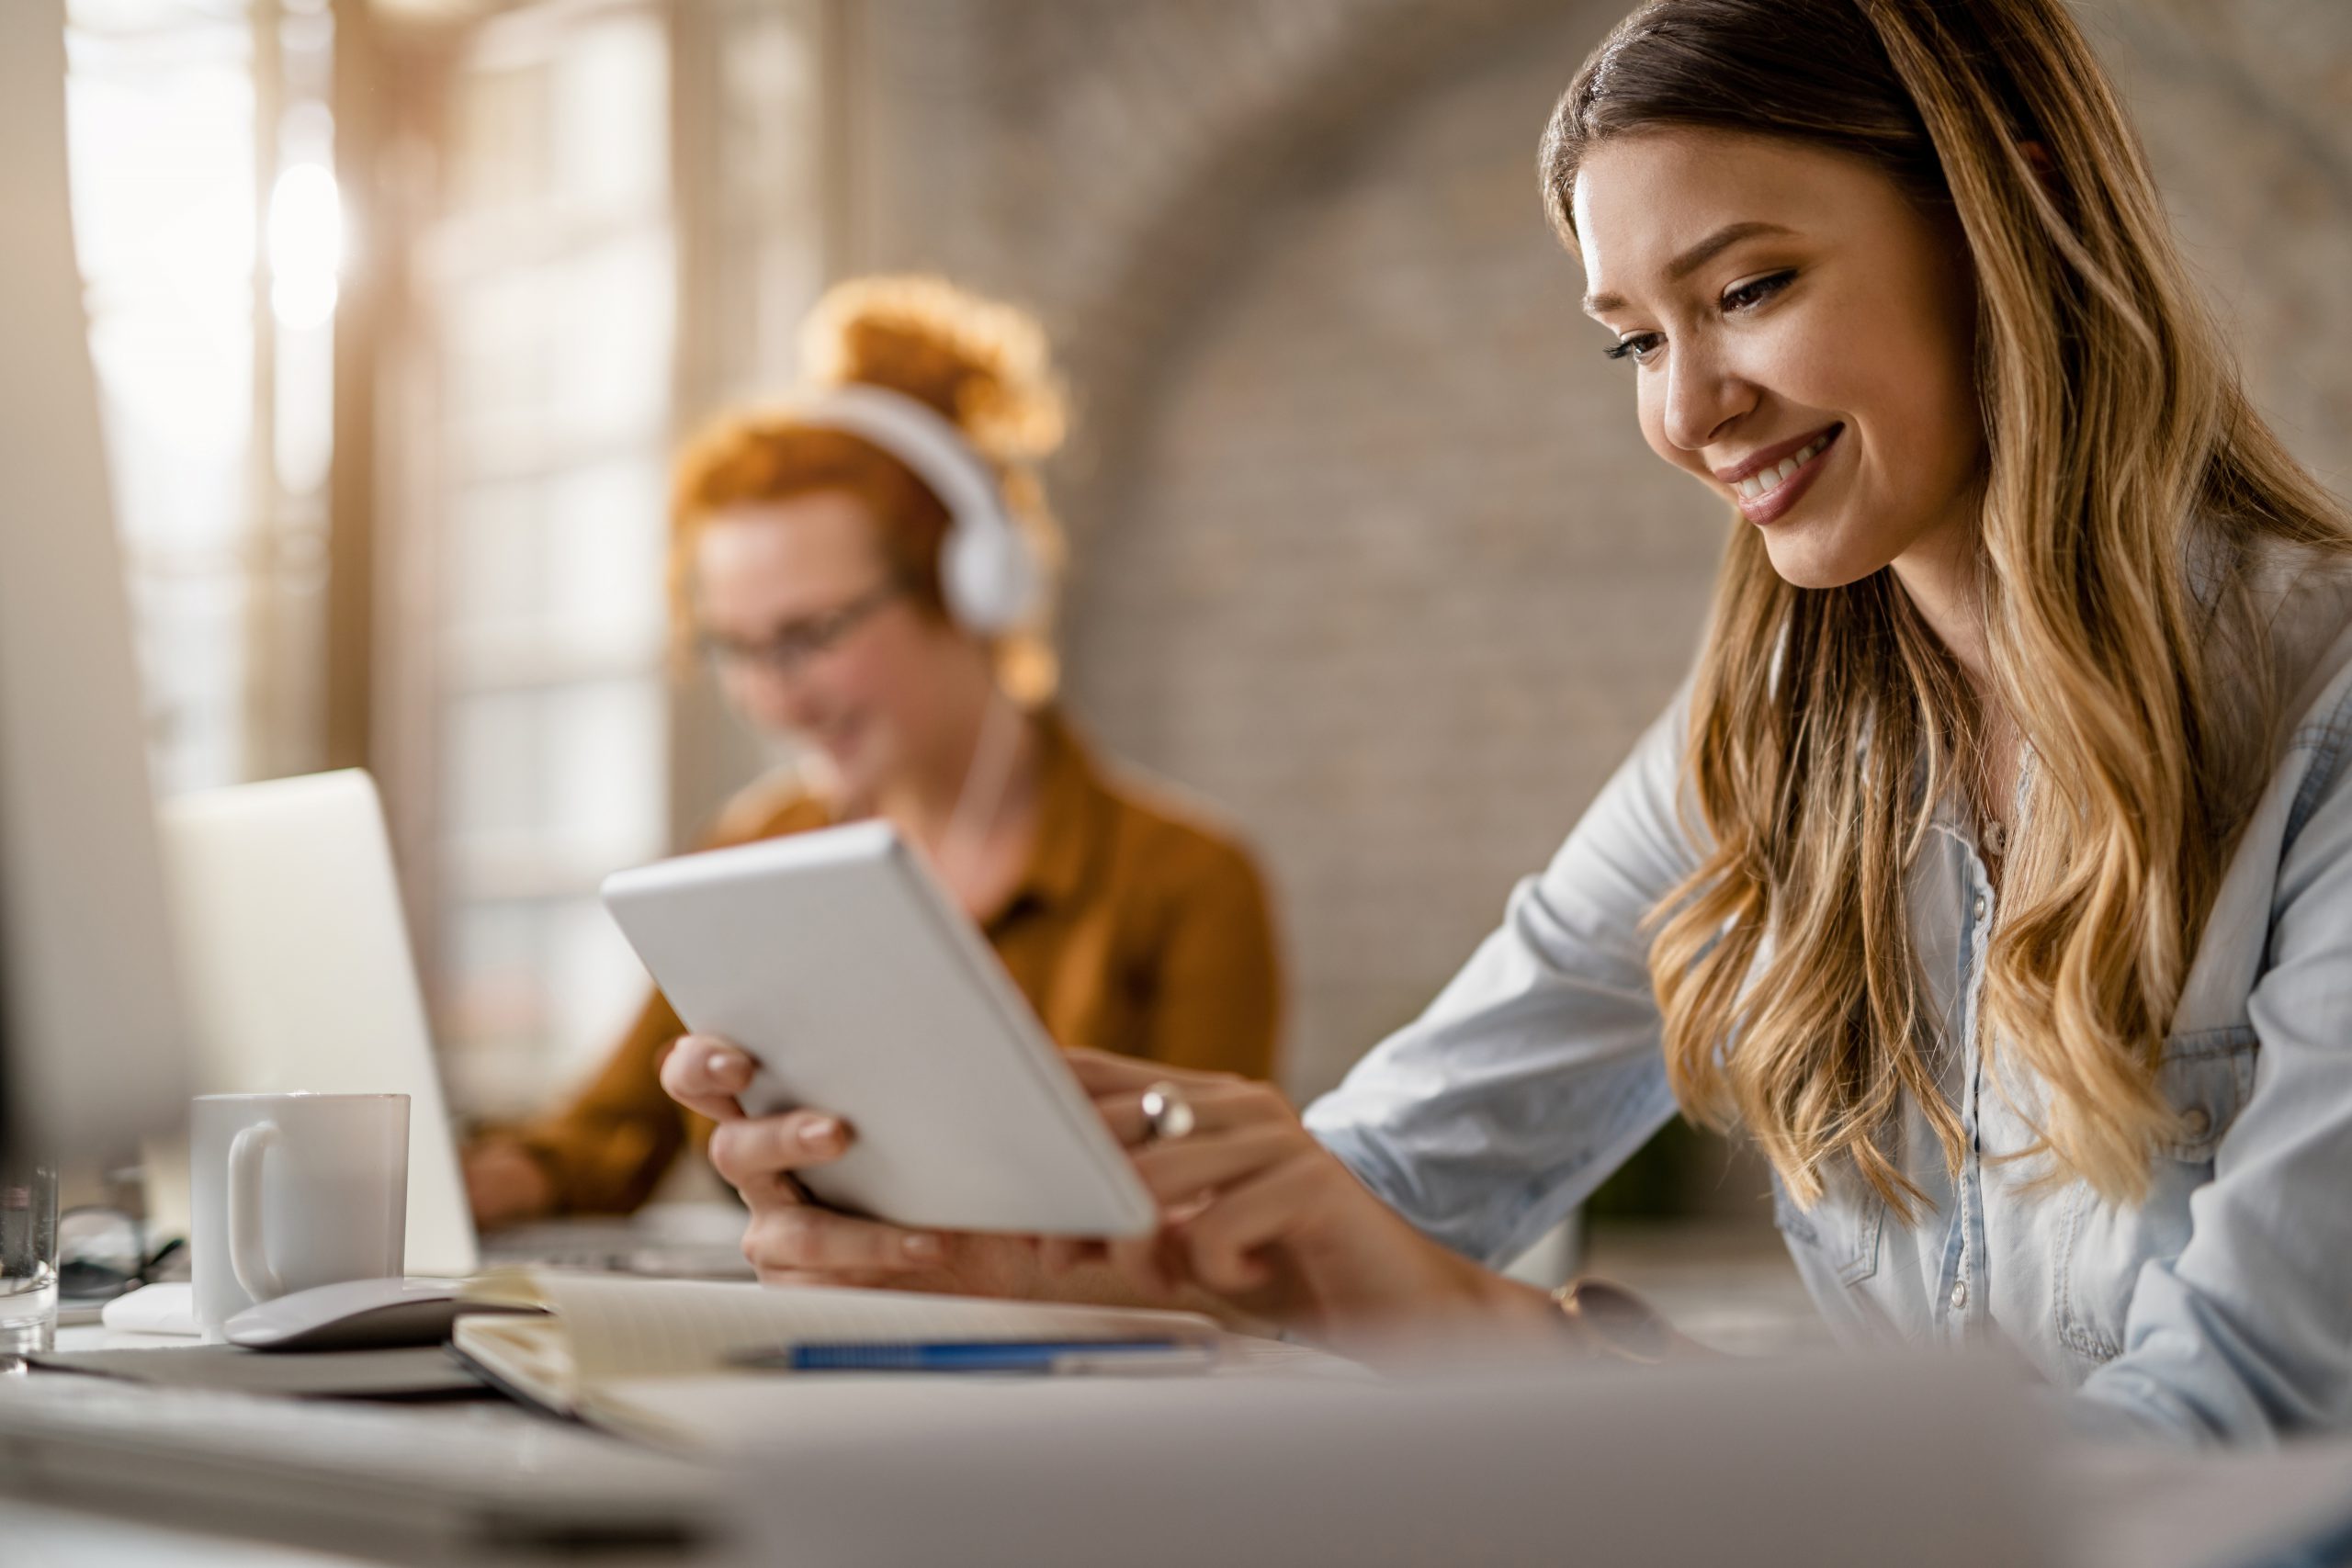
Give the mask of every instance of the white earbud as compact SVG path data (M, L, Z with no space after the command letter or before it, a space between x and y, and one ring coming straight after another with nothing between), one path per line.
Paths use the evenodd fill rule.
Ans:
M905 463L939 498L951 517L939 564L942 593L956 625L978 636L998 636L1020 626L1035 613L1045 589L1045 571L1033 545L1007 511L997 478L953 423L922 401L887 389L851 382L794 400L786 412L799 423L842 430L871 441Z

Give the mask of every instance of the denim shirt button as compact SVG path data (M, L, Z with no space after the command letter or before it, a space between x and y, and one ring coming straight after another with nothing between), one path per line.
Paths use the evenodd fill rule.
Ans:
M1964 1310L1968 1300L1968 1290L1965 1280L1955 1282L1951 1291L1949 1299L1951 1309L1956 1312Z
M1981 891L1976 894L1973 902L1973 919L1981 923L1985 918L1988 908L1988 900L1986 895Z
M2190 1139L2201 1139L2211 1128L2211 1118L2210 1113L2203 1106L2195 1106L2187 1111L2182 1117L2182 1129Z

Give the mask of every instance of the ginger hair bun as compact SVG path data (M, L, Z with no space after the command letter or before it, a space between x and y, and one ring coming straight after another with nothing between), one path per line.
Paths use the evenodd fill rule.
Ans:
M1019 308L983 298L936 276L910 275L860 277L837 285L820 299L804 324L801 347L805 375L816 385L858 383L877 386L914 398L953 421L980 454L1000 463L1035 461L1058 448L1067 429L1067 402L1045 333L1033 316Z

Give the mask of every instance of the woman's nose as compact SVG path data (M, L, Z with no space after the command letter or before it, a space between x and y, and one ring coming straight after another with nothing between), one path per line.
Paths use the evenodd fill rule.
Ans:
M1757 389L1719 358L1704 353L1674 355L1667 368L1662 426L1668 440L1680 450L1697 453L1716 443L1727 426L1753 409L1758 400Z
M763 665L739 671L729 684L731 699L738 711L762 728L788 729L805 728L808 714L815 705L805 671L778 670Z

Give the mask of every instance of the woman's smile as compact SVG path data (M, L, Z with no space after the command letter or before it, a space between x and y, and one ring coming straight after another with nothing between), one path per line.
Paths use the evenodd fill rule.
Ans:
M1814 484L1844 427L1838 424L1765 451L1717 473L1729 486L1741 513L1757 525L1770 525L1784 515Z

